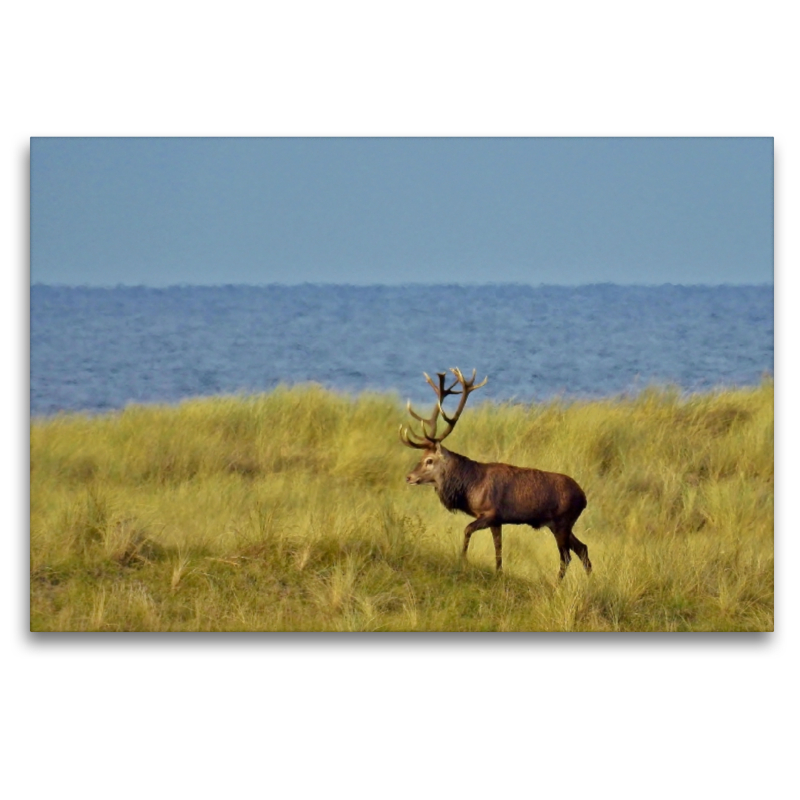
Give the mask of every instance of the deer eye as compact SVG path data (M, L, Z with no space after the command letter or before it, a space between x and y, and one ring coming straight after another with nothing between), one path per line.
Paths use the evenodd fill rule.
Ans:
M425 465L428 466L432 465L433 463L433 459L431 458L427 458L425 461Z

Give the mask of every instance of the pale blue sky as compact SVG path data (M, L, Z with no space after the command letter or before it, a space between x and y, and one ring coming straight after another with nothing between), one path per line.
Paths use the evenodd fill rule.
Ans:
M634 283L769 283L773 281L773 140L769 138L456 138L382 139L34 138L31 142L31 282L76 285L250 284L315 282L364 284L521 282L529 284Z

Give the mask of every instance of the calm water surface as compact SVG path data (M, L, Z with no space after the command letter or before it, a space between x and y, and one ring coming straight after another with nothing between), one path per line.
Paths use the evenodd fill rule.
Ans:
M555 396L596 397L636 391L649 384L674 384L687 391L756 384L773 370L773 286L655 287L596 285L577 287L533 287L520 285L368 287L303 285L275 286L68 288L36 285L31 288L31 415L48 415L64 410L104 411L135 403L172 403L188 397L270 390L277 385L314 381L343 392L394 391L404 398L427 402L431 394L420 374L456 365L491 377L482 393L485 398L531 401Z

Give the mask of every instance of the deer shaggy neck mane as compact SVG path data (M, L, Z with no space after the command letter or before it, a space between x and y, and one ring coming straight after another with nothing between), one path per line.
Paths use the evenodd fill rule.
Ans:
M474 486L481 469L481 464L441 446L442 455L445 461L445 465L439 480L435 484L435 489L440 500L447 509L453 512L460 510L469 513L468 496L469 487Z

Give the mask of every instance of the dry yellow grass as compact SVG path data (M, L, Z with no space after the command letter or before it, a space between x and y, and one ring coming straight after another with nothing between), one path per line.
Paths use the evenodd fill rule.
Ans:
M551 533L518 526L504 527L505 575L496 577L489 532L474 535L468 564L459 561L461 533L469 518L446 513L431 490L406 488L403 478L416 457L399 443L396 430L407 415L396 397L369 395L351 399L312 386L278 390L263 396L198 400L171 407L131 407L119 413L95 417L69 415L33 422L31 429L31 630L315 630L534 631L773 630L773 385L767 382L756 388L682 398L676 391L650 389L636 398L529 406L483 403L467 410L447 445L475 459L504 461L572 474L585 489L590 504L576 525L576 534L588 544L595 570L588 578L574 561L563 582L557 582L558 554Z

